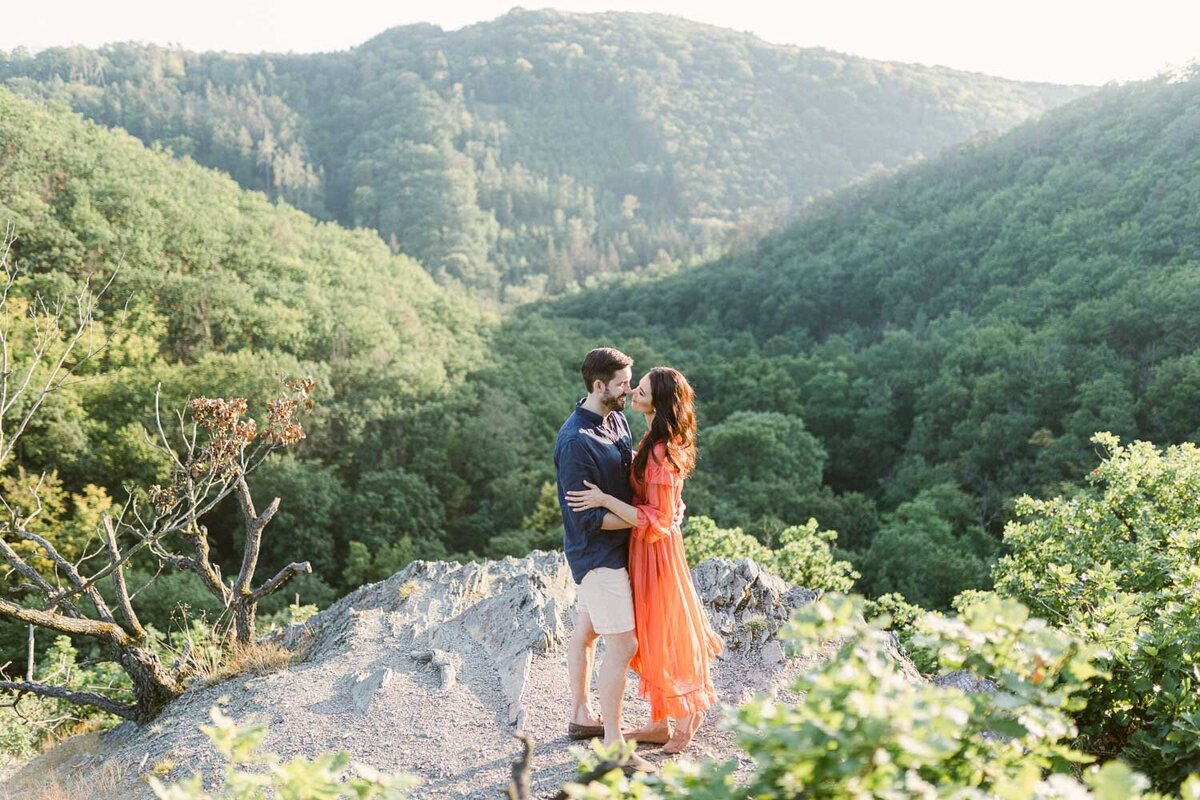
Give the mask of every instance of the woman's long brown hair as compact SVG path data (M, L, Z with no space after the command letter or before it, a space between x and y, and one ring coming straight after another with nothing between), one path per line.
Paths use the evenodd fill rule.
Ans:
M666 444L666 458L684 478L690 475L696 460L696 436L697 428L694 409L694 392L687 380L679 371L669 367L654 367L649 372L652 405L654 409L654 420L641 442L632 466L634 477L640 482L644 480L645 471L654 447L660 443Z

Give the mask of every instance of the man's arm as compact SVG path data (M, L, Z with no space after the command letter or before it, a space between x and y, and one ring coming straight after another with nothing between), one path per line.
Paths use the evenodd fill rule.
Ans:
M572 440L566 443L559 457L558 476L560 503L564 519L571 518L578 529L586 535L596 534L603 529L611 529L605 525L607 513L604 508L595 508L577 512L571 509L565 499L565 491L585 488L584 480L595 484L599 478L599 469L585 444L577 440ZM621 524L620 529L628 528L628 524Z

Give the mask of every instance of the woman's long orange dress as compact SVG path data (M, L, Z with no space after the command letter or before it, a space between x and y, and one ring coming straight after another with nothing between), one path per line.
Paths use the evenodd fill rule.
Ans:
M684 509L682 498L683 479L676 468L665 459L665 445L655 445L642 482L630 475L639 517L630 540L629 567L635 611L635 623L638 648L631 665L640 677L640 695L649 701L652 721L685 717L712 706L717 699L710 673L710 661L724 647L721 638L713 631L695 589L685 555L681 531Z

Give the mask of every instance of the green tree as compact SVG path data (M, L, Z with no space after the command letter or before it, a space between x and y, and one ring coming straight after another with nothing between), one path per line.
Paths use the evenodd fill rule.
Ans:
M702 429L700 440L701 457L694 479L689 486L689 498L698 512L710 514L723 523L742 523L768 515L795 522L804 507L803 499L819 490L826 454L819 442L806 429L801 419L777 413L743 411L732 414L720 423Z
M911 602L928 609L949 609L951 600L965 589L988 588L988 567L997 543L977 524L969 524L973 509L968 498L956 487L944 485L923 491L913 500L902 504L893 512L884 516L879 531L857 564L862 573L862 588L874 596L898 592Z

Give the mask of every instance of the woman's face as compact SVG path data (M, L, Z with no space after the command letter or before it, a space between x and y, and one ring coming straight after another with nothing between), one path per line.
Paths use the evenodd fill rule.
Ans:
M649 372L641 378L641 379L630 395L630 398L633 410L642 413L649 413L653 411L651 387Z

